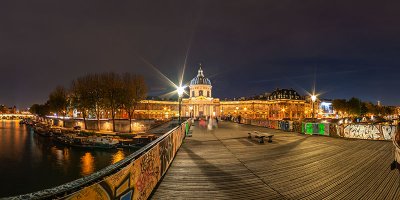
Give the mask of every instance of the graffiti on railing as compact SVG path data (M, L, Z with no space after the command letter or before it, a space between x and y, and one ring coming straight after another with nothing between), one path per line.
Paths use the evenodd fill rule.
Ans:
M329 135L329 128L330 124L326 123L303 123L304 129L303 129L305 134L312 134L325 135Z
M387 125L385 126L381 126L381 128L383 135L386 141L387 140L392 140L396 133L397 129L397 127L395 126L391 126Z
M99 183L89 186L64 199L76 200L85 199L146 199L159 179L160 174L159 159L156 158L158 150L158 146L155 147L139 158L118 172L106 178Z
M356 124L340 125L332 123L307 123L299 121L277 120L252 120L243 122L254 125L259 126L286 131L290 131L299 133L310 134L327 135L335 137L341 137L362 139L381 140L392 140L392 138L396 132L397 127L393 125L367 124Z
M302 127L302 123L298 121L294 121L293 124L293 130L291 131L301 133Z
M117 172L110 176L105 178L101 181L85 188L64 198L65 199L73 200L88 199L108 199L106 200L117 199L129 200L133 199L138 200L147 199L158 182L164 174L165 174L182 142L185 132L185 126L182 126L175 130L141 156Z
M336 124L329 124L329 135L335 137L340 137L342 136L339 134L337 134L341 132L337 130L339 129L338 128Z
M385 125L378 125L358 124L351 124L344 127L344 137L351 138L367 139L378 140L391 140L396 131L396 127L395 126Z
M159 143L159 149L161 164L161 171L164 172L169 165L172 160L174 153L173 143L172 138L171 140L172 135L169 135L169 136Z

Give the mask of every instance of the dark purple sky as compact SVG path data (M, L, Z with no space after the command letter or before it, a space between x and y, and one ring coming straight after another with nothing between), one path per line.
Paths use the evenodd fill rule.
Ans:
M93 72L133 72L143 74L150 85L150 95L167 93L171 90L157 73L142 61L141 56L152 63L162 72L176 82L184 61L186 52L190 45L185 81L189 80L197 74L197 62L203 62L205 75L210 77L213 84L213 95L220 98L247 96L271 91L277 88L293 88L304 94L303 90L311 90L315 73L317 91L324 92L324 98L349 98L354 96L369 101L381 100L383 104L400 105L400 11L400 1L376 1L362 0L324 1L318 0L308 1L214 0L155 1L151 0L107 1L96 0L90 1L39 1L1 0L0 5L0 104L15 105L22 107L45 102L50 91L57 85L69 86L71 81L78 76Z

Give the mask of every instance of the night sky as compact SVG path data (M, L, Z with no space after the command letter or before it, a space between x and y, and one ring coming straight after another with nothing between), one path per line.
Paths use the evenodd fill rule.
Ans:
M218 98L248 96L272 91L277 88L293 88L304 95L306 90L310 91L315 81L317 92L323 93L322 98L349 98L355 96L367 101L375 102L379 100L386 105L400 105L400 1L384 1L356 0L331 1L311 0L298 1L224 0L175 1L171 0L111 1L72 1L37 0L33 1L3 0L0 3L0 104L15 105L20 108L29 106L34 103L43 103L47 100L49 92L57 85L69 86L73 79L84 74L98 72L132 72L144 75L150 88L149 95L158 95L167 93L172 90L166 81L147 64L152 64L173 81L177 82L187 54L187 66L184 78L186 83L197 74L198 63L202 62L205 75L210 78L213 84L213 96Z

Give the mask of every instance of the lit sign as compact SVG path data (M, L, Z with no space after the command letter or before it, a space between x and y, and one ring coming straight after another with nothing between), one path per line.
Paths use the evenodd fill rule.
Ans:
M321 102L320 105L320 109L322 113L327 114L332 114L334 113L333 109L332 104L331 102Z

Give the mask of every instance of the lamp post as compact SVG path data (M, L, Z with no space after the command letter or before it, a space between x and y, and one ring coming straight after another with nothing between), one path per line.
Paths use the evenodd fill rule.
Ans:
M184 87L181 86L177 88L178 97L179 109L179 113L178 117L179 115L178 120L179 124L181 124L181 110L182 98L184 91Z
M312 118L314 123L315 121L315 117L314 114L315 116L314 105L317 98L316 95L313 94L311 97L312 103Z

